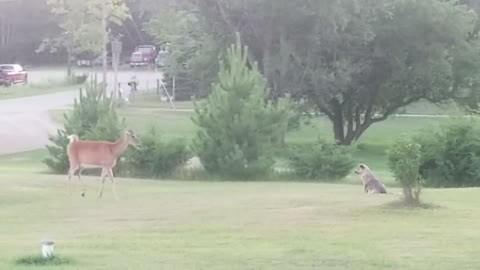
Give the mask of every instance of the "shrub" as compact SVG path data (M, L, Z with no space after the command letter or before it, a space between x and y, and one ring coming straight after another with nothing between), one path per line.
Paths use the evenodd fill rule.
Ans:
M68 258L61 257L55 256L47 258L43 258L42 256L26 256L28 257L23 257L16 260L16 264L18 265L29 266L37 267L44 266L52 266L69 265L74 263L74 261Z
M204 166L209 172L235 178L251 178L268 173L271 169L274 163L272 151L287 130L288 111L284 101L274 104L267 100L266 82L255 66L251 70L247 65L247 49L242 47L238 38L237 44L232 46L227 53L226 60L221 67L218 82L213 85L212 92L209 96L207 102L201 105L196 104L196 115L193 119L194 123L200 128L193 142L193 148L198 155Z
M343 179L350 173L354 166L354 162L350 147L331 144L320 141L315 144L298 145L291 148L289 156L290 164L294 170L296 175L303 178L329 181L333 181Z
M198 81L196 81L192 78L190 72L178 71L175 76L175 101L191 101L192 97L201 98L198 85ZM173 76L169 73L165 72L164 78L165 86L169 89L173 89Z
M104 140L113 141L118 139L125 127L125 123L119 119L114 106L112 106L112 100L104 95L96 82L93 82L88 85L84 96L80 90L80 97L76 99L72 110L64 114L64 128L57 131L57 134L49 136L51 144L46 146L49 156L42 161L53 171L57 173L67 173L69 165L66 149L69 140L67 136L75 134L83 139ZM122 166L117 163L116 172Z
M126 160L128 172L129 176L138 177L154 178L171 176L175 169L184 164L192 156L186 144L183 140L177 140L170 142L163 142L159 137L153 128L149 133L141 137L142 145L131 151Z
M426 185L432 187L465 187L480 186L480 129L478 123L474 120L459 120L446 124L436 131L427 131L416 139L422 146L422 159L420 168L420 172L425 181Z
M421 145L417 143L414 143L410 140L402 138L397 140L389 152L389 165L394 174L396 179L402 185L405 202L408 204L420 204L420 195L422 184L422 179L420 173L419 173L421 161Z
M78 75L74 73L70 74L72 75L66 77L66 80L65 80L67 84L82 84L86 83L87 79L88 79L88 75L86 74L82 74Z

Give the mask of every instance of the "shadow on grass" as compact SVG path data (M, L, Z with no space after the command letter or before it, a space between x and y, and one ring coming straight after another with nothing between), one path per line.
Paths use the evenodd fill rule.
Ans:
M17 259L14 263L18 265L29 266L55 266L70 265L74 263L75 262L71 259L63 257L55 256L48 258L44 258L40 256L28 256Z
M418 210L426 210L441 209L445 207L439 205L427 203L419 202L421 203L408 203L403 200L404 199L399 199L401 200L394 201L381 206L382 208L387 209L393 209L393 210L398 209L400 210L405 209Z

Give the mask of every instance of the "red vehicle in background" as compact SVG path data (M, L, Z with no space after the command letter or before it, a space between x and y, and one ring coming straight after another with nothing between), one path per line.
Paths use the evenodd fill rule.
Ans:
M26 84L28 81L28 73L24 70L22 66L17 64L0 64L0 84L1 86L5 86L7 87L12 85L13 84L22 83Z
M151 45L142 45L136 47L134 52L131 54L130 61L130 65L132 68L136 66L144 66L155 63L156 54L156 50L155 46Z

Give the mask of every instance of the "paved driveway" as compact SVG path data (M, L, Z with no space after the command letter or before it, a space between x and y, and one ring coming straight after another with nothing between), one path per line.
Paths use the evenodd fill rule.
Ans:
M59 126L49 118L48 111L57 109L61 109L73 103L74 99L79 96L79 90L73 90L43 95L12 99L0 100L0 155L33 150L44 147L48 142L48 135L55 133ZM155 72L127 70L119 73L119 82L125 85L132 76L136 76L143 87L147 85L153 85L157 78L161 77L160 73ZM39 82L46 78L54 79L63 78L64 72L57 70L37 70L31 72L32 81ZM110 86L113 84L113 74L110 72L108 77ZM86 73L93 73L90 69Z
M32 150L40 148L48 143L48 135L54 133L58 127L50 118L48 114L49 110L62 108L72 103L74 98L78 96L78 90L69 91L51 94L21 98L4 100L0 100L0 154L4 154L20 152Z

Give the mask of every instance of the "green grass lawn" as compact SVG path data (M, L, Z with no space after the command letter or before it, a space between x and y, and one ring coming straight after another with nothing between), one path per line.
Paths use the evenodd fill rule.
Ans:
M190 112L180 111L167 111L150 108L129 107L120 111L120 115L125 117L129 126L137 130L145 130L153 126L157 128L167 138L191 138L195 135L196 127L190 118L195 114ZM438 126L438 125L446 120L442 118L413 118L395 117L393 116L386 121L375 124L370 128L367 131L359 141L358 144L379 145L386 145L391 143L395 138L403 133L413 133L421 130ZM296 143L313 142L319 137L332 140L332 129L331 124L325 117L316 117L301 125L301 129L290 132L287 137L288 142Z
M0 269L38 269L39 267L17 264L16 260L40 254L40 240L50 238L56 241L56 254L72 263L64 265L44 267L40 269L262 269L392 269L397 270L438 269L479 269L480 235L476 229L480 226L479 189L425 190L424 200L437 206L431 209L410 210L388 207L397 200L397 195L369 196L364 194L360 185L345 185L279 182L185 182L118 179L119 201L114 201L109 183L107 183L103 200L96 199L99 183L98 178L87 178L87 197L81 198L78 182L74 196L69 197L66 177L21 172L0 172L0 254Z
M355 150L354 156L356 163L366 163L390 186L398 185L393 179L387 163L387 151L396 138L405 134L409 136L424 130L433 130L450 119L443 118L423 117L413 118L392 116L388 120L372 125L354 146ZM187 110L193 108L192 102L176 102L179 111L165 110L171 108L169 103L159 102L155 93L137 95L135 102L119 108L119 114L126 119L127 125L140 133L147 131L150 127L155 127L162 138L168 140L182 138L190 141L195 135L197 128L191 120L194 113ZM303 123L300 128L289 133L286 138L286 142L290 144L298 144L315 142L319 137L325 139L333 141L332 127L330 121L324 117L314 117ZM439 106L429 104L424 101L407 106L402 113L415 114L446 114L458 115L462 112L451 103ZM63 121L63 112L54 110L51 114L52 118L59 122ZM357 182L349 177L345 182Z
M132 128L141 132L153 127L157 128L166 139L182 138L191 139L195 135L196 127L190 118L195 114L188 110L193 108L192 102L176 102L177 111L164 110L171 109L170 103L159 102L155 94L150 93L138 96L135 102L124 107L119 110L121 116L126 118L127 124ZM367 146L371 149L385 148L393 142L398 135L405 134L410 134L418 132L422 130L438 127L439 124L445 122L446 118L440 118L420 117L416 118L398 117L392 116L387 120L373 125L368 129L357 143L358 145ZM287 137L287 142L296 143L314 142L320 137L329 140L333 140L333 136L332 127L330 121L324 117L314 117L303 122L300 129L290 132ZM445 114L456 115L461 114L461 110L451 104L441 105L443 106L432 105L425 102L419 102L406 107L403 112L410 114L434 114L432 115ZM52 118L59 122L63 121L63 112L57 111L51 111Z
M463 110L453 102L446 102L442 104L433 104L423 100L418 102L411 104L406 107L399 110L398 113L405 114L435 115L458 115L463 114L466 112ZM153 90L149 90L151 91L141 93L135 97L135 101L128 106L139 108L169 108L167 109L173 108L169 102L160 102L160 96L156 94ZM194 107L193 102L189 101L177 101L174 106L178 109L193 109Z
M445 123L449 119L423 117L413 118L391 116L388 120L372 125L355 145L357 149L355 155L356 161L369 164L371 168L386 176L390 176L387 165L386 152L395 139L403 134L411 135L424 130L437 128L441 123ZM128 126L139 133L144 132L154 126L160 135L167 140L182 138L189 140L193 138L197 129L191 119L194 113L185 110L173 111L163 110L169 107L168 103L160 103L151 96L139 96L135 103L119 110L121 116L125 118ZM325 117L316 117L301 125L300 129L290 132L286 138L287 143L304 143L315 142L318 137L333 141L333 136L331 124ZM423 114L440 114L441 108L424 103L422 104L415 104L407 108L408 113ZM57 111L51 111L52 118L59 122L63 121L63 112ZM179 108L186 109L192 108L192 104L188 102L177 103ZM443 110L455 111L451 105Z
M196 128L191 119L194 114L183 109L193 109L192 102L181 102L175 103L179 111L164 111L170 108L169 103L157 102L154 94L138 95L136 102L120 110L120 114L126 118L128 125L137 130L144 130L153 126L159 129L166 138L191 138L195 135ZM432 118L426 117L412 118L398 117L392 116L387 120L374 125L370 128L367 131L357 143L365 145L380 147L386 146L391 144L395 138L403 133L411 134L424 129L428 129L436 127L441 123L445 122L445 118ZM300 129L289 133L287 137L287 142L296 143L302 143L315 141L319 137L333 141L333 136L331 123L324 117L315 117L302 124ZM420 102L411 105L403 110L404 113L413 114L434 114L432 115L444 114L457 115L462 113L459 108L451 104L447 104L439 106L429 104L425 102Z
M5 155L0 155L0 174L17 173L37 173L48 172L48 168L41 161L46 157L47 153L46 149L40 149L38 150L15 154Z
M352 174L340 184L330 184L287 181L234 182L223 181L158 181L117 178L120 201L114 200L110 182L106 183L103 200L98 199L99 177L83 177L87 184L87 197L81 198L78 180L74 181L75 193L69 197L66 176L45 174L46 168L41 162L47 151L41 150L0 157L0 265L0 269L26 270L31 269L204 269L212 270L237 269L324 269L328 270L373 269L411 270L424 269L448 270L480 269L480 235L477 230L480 226L480 189L426 189L423 193L423 201L433 206L425 209L407 209L394 206L400 197L386 162L385 150L394 139L403 133L412 134L422 129L436 127L446 119L434 118L392 118L368 130L357 144L356 161L367 163L394 194L388 195L365 195L357 175ZM154 125L165 139L193 138L196 128L190 120L191 112L175 112L160 110L153 106L136 106L120 110L129 125L141 132ZM330 123L321 117L288 135L287 143L313 142L319 136L331 138ZM37 266L20 264L40 254L40 241L46 238L56 240L55 252L63 264L55 266ZM61 112L52 112L52 117L61 122Z
M425 129L434 129L447 120L442 118L414 118L392 117L389 120L373 125L356 144L359 150L356 156L360 162L375 163L378 169L386 170L387 166L385 154L388 148L399 135L406 134L412 135ZM181 138L190 139L194 137L197 129L191 120L193 113L180 111L181 112L166 111L144 108L130 108L121 111L121 115L125 117L128 125L132 128L141 132L146 130L151 127L155 127L163 138L168 139ZM287 143L303 143L314 142L320 137L329 140L333 140L331 124L326 118L317 118L312 120L307 124L302 124L300 129L293 131L288 134L286 139Z
M8 88L4 87L0 87L0 99L7 99L38 95L51 93L68 90L77 89L81 84L74 84L68 83L64 81L58 80L47 80L41 83L22 85L14 85Z

